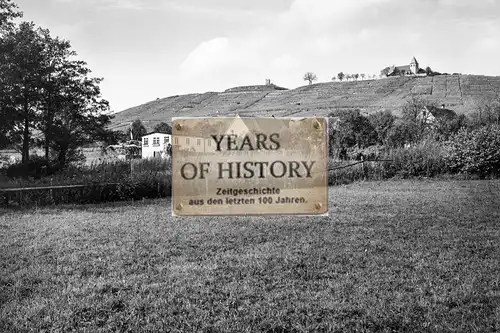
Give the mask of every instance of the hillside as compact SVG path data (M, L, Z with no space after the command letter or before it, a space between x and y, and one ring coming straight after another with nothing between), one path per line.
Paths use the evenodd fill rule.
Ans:
M383 110L390 110L398 114L407 97L413 93L421 94L429 99L434 100L459 113L469 114L475 102L484 97L500 93L500 77L472 75L443 75L431 77L402 77L360 81L320 83L289 90L274 86L253 86L232 88L222 92L211 92L173 96L153 101L116 113L111 128L116 129L125 129L134 119L141 119L149 129L160 121L170 122L172 117L231 116L238 114L242 116L324 116L334 109L349 109L358 108L367 113Z

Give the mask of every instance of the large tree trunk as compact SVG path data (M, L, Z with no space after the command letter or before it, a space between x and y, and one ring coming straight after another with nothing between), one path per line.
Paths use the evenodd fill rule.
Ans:
M45 150L45 158L48 162L49 158L49 136L47 133L45 136L45 148L44 146Z
M52 121L53 119L51 105L51 95L49 90L48 95L49 93L48 98L47 117L47 121L45 137L45 158L48 162L49 158L49 155L50 151L49 146L50 148L50 139L51 139L50 135L52 127Z
M60 140L58 143L58 148L55 150L58 152L57 161L58 168L63 168L66 166L68 158L68 154L70 150L69 138L65 137L58 137L60 138L55 140Z
M29 103L25 102L24 107L24 113L25 117L24 122L23 141L22 154L22 163L27 163L29 160L29 142L30 138L29 125L28 104Z
M64 168L66 164L66 160L67 154L68 149L67 148L63 148L59 151L58 156L58 167L60 168Z

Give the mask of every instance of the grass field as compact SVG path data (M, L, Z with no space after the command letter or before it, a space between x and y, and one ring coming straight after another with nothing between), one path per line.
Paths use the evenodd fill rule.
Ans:
M170 216L170 200L49 208L34 210L0 211L0 332L42 331L121 332L350 332L500 332L500 181L422 181L357 182L348 186L330 188L330 216L314 218L285 217L197 218L174 218Z

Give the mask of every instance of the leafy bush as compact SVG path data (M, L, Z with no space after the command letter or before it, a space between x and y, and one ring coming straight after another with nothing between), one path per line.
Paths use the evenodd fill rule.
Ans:
M21 163L21 162L9 165L6 169L6 175L11 178L15 178L22 177L27 178L32 177L38 179L49 174L50 174L50 170L49 163L46 159L35 155L26 163Z
M34 189L19 191L4 191L0 190L0 200L4 203L8 200L10 204L26 206L60 204L64 203L68 204L95 203L123 200L139 200L143 198L157 198L171 196L171 175L165 172L161 173L143 172L144 173L130 175L123 178L118 183L90 183L80 186L59 188L43 189Z
M89 166L69 164L62 170L54 168L45 169L31 166L31 162L28 167L16 164L8 173L6 169L0 169L0 188L12 188L42 186L70 185L104 183L115 183L120 181L131 174L146 172L165 172L169 173L171 170L171 160L161 159L144 160L140 159L128 161L124 160L110 161L102 161L97 163L93 163ZM35 173L28 173L25 168L35 168ZM45 165L42 160L41 165ZM40 162L36 162L35 165Z
M10 205L31 206L42 206L56 204L73 204L96 203L120 200L116 192L117 184L90 184L77 187L70 187L46 189L32 189L20 191L0 191L0 198L4 204L7 200Z
M500 175L500 125L489 125L472 130L462 129L447 142L447 146L448 152L446 162L449 169L455 172L460 172L470 174L475 174L482 177L490 175Z
M328 177L328 185L339 185L346 184L357 181L368 180L380 180L384 179L386 173L383 164L378 162L368 162L351 165L360 161L354 161L346 161L335 163L330 162L330 168L334 169L330 171Z
M0 170L4 170L8 167L14 164L19 163L19 159L16 159L9 156L1 155L0 156Z
M409 178L410 177L432 177L448 172L445 159L446 151L441 143L431 140L427 140L410 146L406 148L402 147L393 149L389 151L384 159L393 160L390 162L383 162L386 178L393 177Z
M352 160L374 160L381 159L381 157L385 154L386 150L383 146L377 145L373 145L368 147L359 149L360 148L354 147L347 149L347 157Z
M139 173L145 171L156 171L160 172L171 171L171 159L159 158L151 158L147 159L138 159L132 161L132 169L134 173Z
M0 191L0 200L5 201L8 196L11 202L23 205L43 205L63 203L94 203L119 200L135 200L145 198L153 198L169 196L171 192L171 164L170 160L153 159L155 160L111 161L106 161L88 166L69 165L64 170L60 170L49 176L37 179L33 177L23 178L12 178L0 175L0 188L46 187L51 186L80 185L83 186L49 189L39 189L19 191ZM20 173L26 171L20 168Z
M129 200L133 199L136 200L144 198L156 198L170 196L171 194L171 175L166 173L150 172L143 172L141 173L135 174L125 178L118 185L116 191L119 198L123 200Z
M375 146L360 150L352 149L349 154L353 159L347 161L337 162L331 160L329 164L330 171L329 174L329 185L345 184L361 180L379 180L391 178L431 177L447 173L446 160L446 149L438 142L430 140L406 148L402 147L389 150L385 150L381 147ZM361 153L368 159L376 158L388 161L360 163L350 166L358 161L353 157L357 157Z
M388 146L393 147L402 147L406 144L418 141L417 138L417 134L418 130L417 126L413 123L408 121L399 121L394 124L387 132L386 143L387 141Z
M330 117L338 117L339 121L335 128L331 128L329 134L331 137L329 142L337 148L342 147L346 147L346 148L355 146L360 147L366 147L376 143L377 138L377 134L374 128L368 119L361 114L359 109L353 110L338 110L329 114Z

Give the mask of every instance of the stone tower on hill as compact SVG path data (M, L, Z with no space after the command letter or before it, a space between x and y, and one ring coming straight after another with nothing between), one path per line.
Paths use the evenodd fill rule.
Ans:
M413 57L410 63L410 71L414 74L418 74L419 69L419 65L415 57Z

